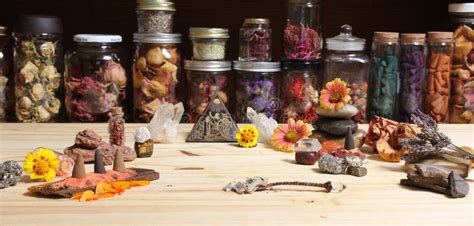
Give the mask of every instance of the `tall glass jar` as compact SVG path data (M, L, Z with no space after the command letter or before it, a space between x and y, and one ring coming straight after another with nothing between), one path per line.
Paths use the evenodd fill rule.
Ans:
M451 15L451 20L454 27L454 51L452 64L451 80L452 84L449 111L449 123L474 123L474 29L474 3L460 3L458 4L449 4L449 11Z
M226 45L229 38L229 33L228 29L222 28L211 28L197 27L193 27L189 29L189 38L192 42L193 49L193 53L192 60L225 60L226 50Z
M296 120L302 120L308 123L314 123L318 117L316 113L316 109L319 105L319 93L318 91L321 87L321 80L320 76L321 72L321 61L283 61L283 71L281 91L281 97L282 105L280 122L286 123L290 117Z
M272 31L269 27L270 23L269 19L255 18L246 18L244 21L243 28L240 29L240 40L239 61L271 61L271 49Z
M60 19L56 17L36 15L23 15L19 17L13 36L15 41L14 58L16 113L16 117L19 122L45 122L56 121L60 112L61 106L62 83L63 63L62 28L62 24Z
M186 112L184 121L188 123L195 123L200 115L205 111L212 95L218 93L221 98L228 109L231 107L230 101L232 96L231 89L232 86L230 73L231 69L231 61L190 61L184 60L184 69L186 73L187 89Z
M402 122L411 122L410 116L418 110L422 111L424 87L426 87L425 76L425 69L427 49L425 37L425 34L407 33L403 33L401 36L400 70L399 101L398 120Z
M65 61L65 91L66 89L65 101L66 111L69 121L78 122L106 122L109 118L109 112L114 107L120 107L124 106L127 92L128 77L122 61L123 59L123 52L121 48L122 37L118 35L79 34L74 36L75 45L74 50L66 54Z
M10 36L7 33L7 27L0 27L0 122L9 121L13 119L9 117L11 115L11 111L13 108L10 104L14 104L12 96L12 87L13 81L11 75L11 69L13 65L12 58L13 56Z
M237 123L248 123L249 121L246 115L248 106L252 108L258 113L262 113L271 118L278 119L278 112L280 108L279 90L280 78L280 70L281 72L280 62L256 62L234 61L234 69L236 72L236 89L235 87L236 101L235 117Z
M351 99L349 103L353 105L358 109L358 113L352 118L359 123L365 123L368 82L369 58L364 52L366 40L352 36L352 28L348 25L343 25L340 30L340 34L334 37L326 39L326 48L328 51L327 55L324 60L323 75L323 87L328 82L332 81L337 78L342 79L350 89L350 93Z
M399 33L385 32L375 32L372 47L371 61L369 73L369 87L367 107L367 120L369 121L376 115L391 119L396 119L396 114L397 86L399 75L399 54L400 50L399 41Z
M133 68L133 82L134 98L133 117L135 122L149 122L157 108L160 104L167 103L177 103L179 98L176 92L176 88L179 83L178 77L181 58L179 53L178 46L181 41L181 34L157 33L134 33L134 41L136 45Z
M176 10L173 2L166 0L137 0L137 6L136 10L138 27L138 32L160 32L169 33L173 32L174 16Z
M285 57L283 58L286 60L308 60L310 61L320 59L322 47L321 26L321 9L319 0L287 0L287 14L286 25L284 29L283 40L283 45Z
M447 118L449 102L449 95L451 87L451 80L450 80L452 56L453 55L452 32L428 32L428 46L427 75L426 79L427 83L426 94L424 100L424 112L428 114L438 122L447 122L448 118Z

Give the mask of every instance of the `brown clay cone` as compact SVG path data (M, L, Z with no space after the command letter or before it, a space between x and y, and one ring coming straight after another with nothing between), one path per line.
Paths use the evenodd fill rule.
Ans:
M86 174L84 162L83 156L80 154L78 154L76 158L76 159L73 170L72 177L72 178L76 178L80 179L82 178L86 178Z
M126 172L126 169L124 163L124 158L123 153L118 147L115 154L115 155L113 167L113 170L120 172Z
M94 173L103 174L107 173L106 172L106 171L102 158L100 149L95 151L94 168Z

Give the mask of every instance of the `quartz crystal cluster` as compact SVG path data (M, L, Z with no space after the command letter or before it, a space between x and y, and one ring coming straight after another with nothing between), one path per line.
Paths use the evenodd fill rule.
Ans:
M165 103L158 106L156 111L147 128L151 135L151 139L156 142L165 143L171 143L175 142L178 132L178 126L181 118L184 112L184 108L182 102L175 105L169 103Z
M15 161L7 161L3 163L0 163L0 189L8 188L9 186L13 186L17 184L23 171L22 167Z

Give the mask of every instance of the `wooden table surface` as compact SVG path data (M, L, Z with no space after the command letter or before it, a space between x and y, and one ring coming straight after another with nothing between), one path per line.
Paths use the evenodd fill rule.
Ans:
M399 181L407 176L401 169L402 163L384 163L377 155L369 156L366 165L369 174L365 177L359 178L347 175L331 175L318 173L317 166L303 166L294 163L294 155L276 152L260 144L254 149L242 149L233 144L185 143L184 138L191 129L191 125L181 125L177 144L156 144L152 158L137 159L126 164L129 167L151 168L160 172L161 178L148 186L134 188L117 197L90 202L79 202L66 199L55 199L32 197L26 194L27 187L38 183L19 183L16 187L0 190L0 225L20 224L59 225L81 224L88 225L120 224L137 225L185 225L189 224L210 225L408 225L470 225L474 225L474 204L473 200L474 176L468 178L472 193L461 199L451 199L439 194L400 186ZM91 128L98 132L104 139L108 139L106 124L0 124L0 161L11 160L22 161L27 152L37 147L44 146L59 151L73 144L74 138L77 132L86 128ZM299 188L295 190L286 186L276 191L268 191L247 195L223 192L222 188L231 180L241 180L253 176L265 176L271 181L299 181L321 182L332 181L344 183L348 188L342 193L324 193L312 188ZM457 145L474 146L474 125L440 125L441 129L451 137ZM127 145L133 146L133 132L140 124L126 124ZM183 153L182 151L193 152L195 156ZM94 165L88 165L87 169L92 170Z

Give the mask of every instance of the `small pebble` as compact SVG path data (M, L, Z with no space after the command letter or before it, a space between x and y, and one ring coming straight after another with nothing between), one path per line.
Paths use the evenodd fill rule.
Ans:
M349 168L348 166L347 172L348 174L358 177L362 177L367 175L367 168L363 167L354 167L350 166Z

